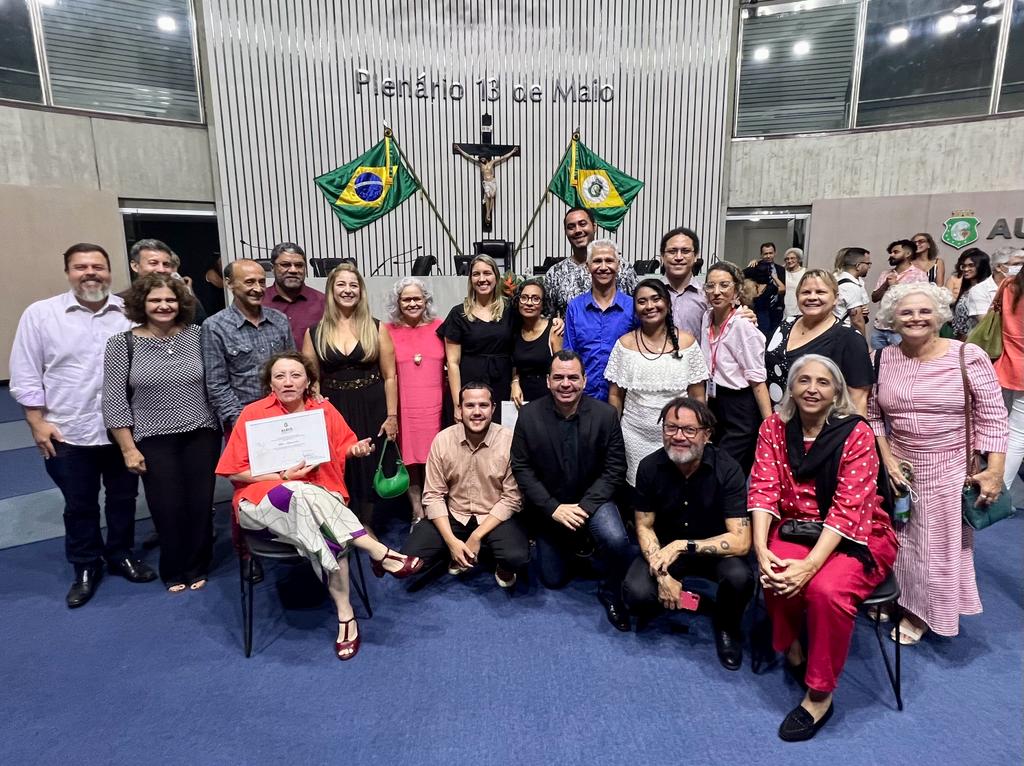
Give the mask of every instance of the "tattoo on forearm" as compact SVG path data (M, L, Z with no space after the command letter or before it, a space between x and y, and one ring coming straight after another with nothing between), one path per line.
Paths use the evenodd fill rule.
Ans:
M743 519L739 519L739 526L742 527L748 527L752 524L749 518L741 518Z
M698 554L713 555L717 553L715 546L711 545L701 546L698 550Z
M723 539L720 543L720 547L724 550L729 550L730 546L728 542L724 540Z

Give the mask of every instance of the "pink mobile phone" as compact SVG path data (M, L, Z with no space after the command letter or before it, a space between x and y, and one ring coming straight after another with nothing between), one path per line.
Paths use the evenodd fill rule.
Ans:
M680 594L679 601L679 607L684 610L691 611L697 611L700 601L700 597L698 594L683 590Z

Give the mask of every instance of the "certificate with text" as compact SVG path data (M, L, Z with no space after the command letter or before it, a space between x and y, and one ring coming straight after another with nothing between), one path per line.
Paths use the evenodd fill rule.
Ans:
M251 475L255 476L278 472L297 465L304 461L306 465L316 465L330 461L331 457L323 411L318 409L280 416L249 421L245 424Z

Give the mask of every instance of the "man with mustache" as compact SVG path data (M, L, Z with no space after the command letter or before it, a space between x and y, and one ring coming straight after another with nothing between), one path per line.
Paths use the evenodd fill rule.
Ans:
M301 348L307 330L318 322L323 317L325 306L325 297L323 293L306 285L305 280L307 273L307 259L304 250L295 243L285 242L274 246L270 259L273 266L274 284L267 289L263 299L263 306L276 309L284 313L292 327L294 340L296 348Z
M929 281L925 272L913 264L915 246L911 240L901 239L890 243L886 250L889 255L889 263L891 268L880 275L875 287L871 294L871 298L874 303L879 303L892 285ZM900 336L889 327L882 325L876 315L870 341L872 349L880 350L890 345L897 345L900 341Z
M111 275L109 254L99 245L79 242L64 252L64 269L71 287L67 293L31 304L21 317L10 357L10 394L22 405L35 442L45 460L46 470L63 495L66 557L75 569L75 579L65 599L69 608L81 607L91 599L103 571L104 559L110 572L137 583L155 580L156 573L132 554L138 477L128 471L119 449L108 440L101 407L103 376L94 373L102 364L108 337L128 331L133 323L123 314L123 300L110 293ZM105 491L106 542L102 537L98 499L101 481Z

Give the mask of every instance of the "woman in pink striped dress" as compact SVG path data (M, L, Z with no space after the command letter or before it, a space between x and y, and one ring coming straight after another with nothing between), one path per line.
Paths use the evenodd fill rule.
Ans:
M902 592L901 605L907 614L892 636L905 645L916 644L928 629L942 636L957 636L960 616L982 612L974 571L972 530L962 523L960 497L967 471L965 405L961 358L964 363L972 397L972 441L975 452L988 455L987 469L971 477L980 489L983 503L994 499L1002 489L1004 459L1008 437L1007 414L991 362L981 348L938 336L940 326L949 319L950 291L926 282L893 286L883 300L879 316L901 336L901 342L880 352L877 388L869 403L869 417L891 477L900 477L899 461L908 461L913 467L914 502L910 521L898 531L900 547L894 570Z

